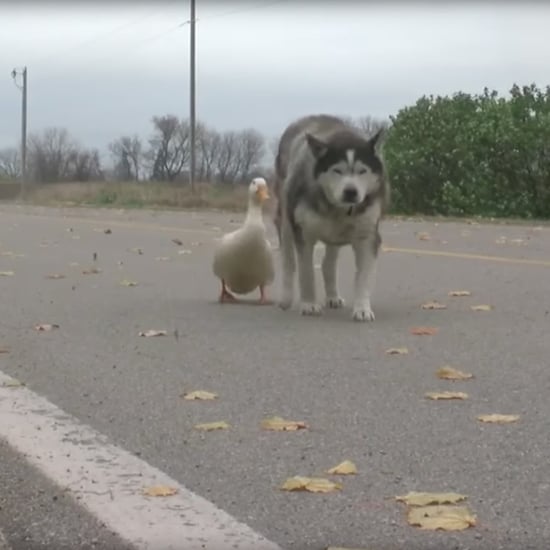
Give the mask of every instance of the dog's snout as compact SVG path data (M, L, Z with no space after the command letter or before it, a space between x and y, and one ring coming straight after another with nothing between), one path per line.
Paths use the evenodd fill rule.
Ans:
M344 202L350 202L352 203L357 201L358 197L358 193L357 189L353 186L348 186L344 188L343 193L343 198Z

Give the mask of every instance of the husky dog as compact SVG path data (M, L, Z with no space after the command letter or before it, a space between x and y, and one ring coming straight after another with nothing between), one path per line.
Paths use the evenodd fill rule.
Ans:
M301 314L306 315L320 315L323 309L316 299L313 260L314 245L320 240L326 247L322 268L327 308L342 308L345 302L338 294L336 275L339 247L350 244L354 252L356 265L355 292L352 318L357 321L373 321L374 317L370 302L375 280L376 264L381 241L378 224L389 202L390 187L379 148L382 129L370 138L339 118L328 115L312 115L301 118L287 127L280 140L275 165L276 177L274 192L278 200L275 222L279 236L282 264L282 292L280 307L286 310L292 305L294 294L294 276L297 252L301 302Z

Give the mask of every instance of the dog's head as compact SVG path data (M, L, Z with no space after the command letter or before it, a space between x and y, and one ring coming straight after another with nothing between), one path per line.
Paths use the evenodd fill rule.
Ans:
M307 143L315 159L314 168L314 178L322 188L328 202L334 206L345 208L362 203L368 197L378 192L382 186L383 164L377 152L377 145L384 130L379 130L371 139L364 138L351 131L342 131L324 140L319 139L311 134L306 134Z

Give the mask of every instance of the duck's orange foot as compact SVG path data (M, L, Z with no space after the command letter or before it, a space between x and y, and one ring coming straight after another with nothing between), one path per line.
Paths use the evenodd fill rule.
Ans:
M222 279L222 289L219 298L219 302L222 303L234 303L238 302L238 299L232 294L227 290L226 286L224 281Z
M271 305L273 302L267 298L265 291L265 288L262 286L259 287L260 291L260 297L258 301L259 306L260 305Z

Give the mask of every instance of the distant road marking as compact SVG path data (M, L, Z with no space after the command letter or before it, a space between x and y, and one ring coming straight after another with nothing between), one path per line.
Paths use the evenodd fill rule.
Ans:
M420 249L393 247L383 247L383 252L390 252L405 253L427 255L465 259L479 260L506 263L528 265L533 265L546 267L550 267L550 260L545 260L529 259L498 256L484 255L477 254L442 251Z
M3 383L12 379L0 371L0 435L17 451L24 454L28 460L75 499L108 527L139 550L215 550L224 548L240 550L282 550L277 545L266 539L210 502L190 491L162 472L128 452L110 443L106 437L63 411L47 400L25 387L3 387ZM179 492L175 496L155 498L142 496L143 488L154 485L164 485L177 488Z
M31 214L15 212L14 214L18 216L23 216L27 215L60 222L64 222L83 223L95 225L101 224L107 226L118 227L130 229L137 229L152 230L175 233L200 234L214 236L223 234L223 231L214 231L206 229L196 229L181 227L161 225L152 223L124 221L125 220L111 220L95 218L82 218L71 216L65 216L61 218L43 214ZM478 260L523 265L530 265L544 267L550 267L550 260L527 259L501 256L497 256L434 250L400 247L382 246L383 252L389 252L448 257L460 259Z

